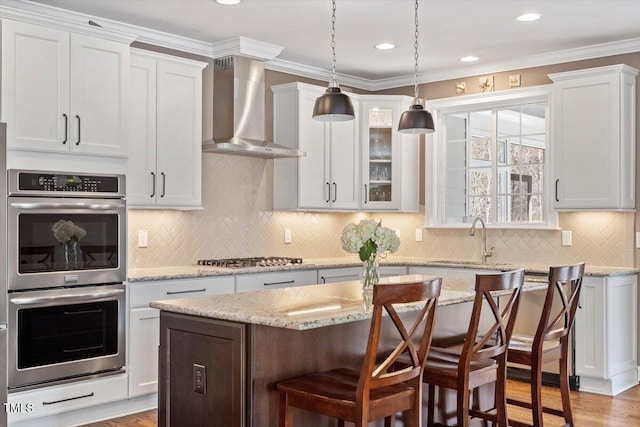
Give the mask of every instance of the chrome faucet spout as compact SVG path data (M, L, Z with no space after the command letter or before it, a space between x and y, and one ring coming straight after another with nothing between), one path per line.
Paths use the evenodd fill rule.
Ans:
M486 226L485 221L479 216L474 218L469 234L474 237L475 233L476 225L479 222L481 226L481 239L482 243L481 250L481 254L483 263L487 263L487 258L492 255L493 246L490 250L487 250L486 239Z

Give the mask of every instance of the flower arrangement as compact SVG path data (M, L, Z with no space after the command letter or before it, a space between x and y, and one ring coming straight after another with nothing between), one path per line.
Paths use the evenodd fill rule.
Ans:
M60 220L53 225L52 230L55 238L61 243L65 243L73 240L78 241L83 238L86 234L86 230L79 226L75 225L72 221L68 220Z
M361 220L357 225L352 223L347 225L343 230L341 240L342 248L346 251L352 253L359 253L360 260L364 262L379 254L396 252L399 249L400 239L392 229L381 226L381 221L369 220Z

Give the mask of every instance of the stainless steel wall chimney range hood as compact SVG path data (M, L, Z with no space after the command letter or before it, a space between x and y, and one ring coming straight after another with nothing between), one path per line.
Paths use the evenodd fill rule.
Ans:
M203 142L203 152L208 152L266 158L294 157L305 156L305 152L286 146L264 140L265 98L264 65L262 61L240 56L230 56L214 60L214 91L213 114L213 139Z

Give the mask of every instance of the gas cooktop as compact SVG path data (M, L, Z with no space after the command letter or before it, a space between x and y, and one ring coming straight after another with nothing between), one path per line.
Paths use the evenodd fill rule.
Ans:
M219 259L205 259L196 261L198 265L207 266L212 266L232 268L260 267L279 266L285 266L297 264L302 264L302 258L272 257L254 257L250 258L241 258Z

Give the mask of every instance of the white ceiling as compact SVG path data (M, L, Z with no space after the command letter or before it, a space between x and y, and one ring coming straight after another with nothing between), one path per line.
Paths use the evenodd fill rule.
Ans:
M420 0L419 13L420 30L419 45L421 81L426 81L430 77L455 77L529 65L533 57L547 63L581 59L576 53L599 51L618 53L621 45L623 51L640 51L640 0ZM110 24L105 18L211 43L240 36L284 47L277 59L325 71L331 68L330 32L331 4L330 0L244 0L239 6L222 6L211 0L36 0L36 2L89 15L92 19L106 27ZM406 80L413 74L414 0L337 0L336 43L337 69L341 75L365 81ZM542 13L542 19L535 22L518 22L513 18L525 12ZM378 51L373 46L383 40L397 45L396 50ZM466 54L480 57L478 62L466 65L458 59Z

